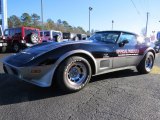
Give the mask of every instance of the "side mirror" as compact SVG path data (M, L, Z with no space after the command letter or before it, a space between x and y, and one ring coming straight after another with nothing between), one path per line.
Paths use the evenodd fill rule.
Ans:
M125 43L124 44L130 43L129 42L127 39L121 42Z
M120 48L121 47L125 46L124 45L129 43L130 42L126 39L127 40L123 40L122 42L119 43Z

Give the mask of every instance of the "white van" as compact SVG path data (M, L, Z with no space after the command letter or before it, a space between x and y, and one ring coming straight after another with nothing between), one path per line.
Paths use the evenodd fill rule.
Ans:
M63 39L62 35L63 36L61 31L49 30L42 30L44 31L40 31L40 35L42 40L42 42L51 42L49 41L61 42Z

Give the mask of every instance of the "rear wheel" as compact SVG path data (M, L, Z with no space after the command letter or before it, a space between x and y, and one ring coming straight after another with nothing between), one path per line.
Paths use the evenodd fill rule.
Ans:
M39 34L31 34L31 41L33 44L37 44L39 40L38 35Z
M149 71L151 71L154 64L154 56L152 52L148 52L140 63L137 67L138 72L142 74L146 74L151 72Z
M91 68L89 62L85 59L81 57L75 56L73 57L71 57L65 60L59 67L57 71L57 81L58 85L63 91L74 92L78 91L85 87L86 85L89 81L91 77Z

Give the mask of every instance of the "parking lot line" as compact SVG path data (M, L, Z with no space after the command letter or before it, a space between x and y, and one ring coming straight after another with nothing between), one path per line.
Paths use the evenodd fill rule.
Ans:
M160 67L156 66L154 66L151 72L151 74L160 74Z

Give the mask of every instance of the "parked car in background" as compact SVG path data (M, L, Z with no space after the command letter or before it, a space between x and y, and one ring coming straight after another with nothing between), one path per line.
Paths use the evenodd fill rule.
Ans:
M158 33L157 31L157 36L156 37L159 42L160 40L160 30Z
M160 51L160 40L157 40L157 39L153 41L153 39L152 41L150 37L145 37L147 38L144 38L145 43L149 45L152 45L156 53L159 53Z
M5 41L8 45L7 47L8 49L12 49L14 52L18 52L23 49L29 47L30 47L36 44L41 43L40 34L40 30L36 28L28 27L21 27L17 28L11 28L7 29L4 31Z
M78 39L81 40L86 40L87 39L87 35L85 34L77 34Z
M90 80L92 75L97 75L131 68L136 67L139 73L144 74L150 73L153 67L155 58L155 51L152 46L149 45L142 41L139 41L137 34L123 31L100 31L102 32L97 32L87 40L76 41L62 42L58 43L48 42L38 45L32 47L21 52L17 54L12 55L8 57L3 60L3 64L5 73L17 76L21 79L42 87L48 87L53 84L57 84L59 88L65 91L75 92L80 90L85 87Z
M49 41L61 42L63 38L62 36L63 36L61 31L49 30L42 30L44 31L40 31L40 35L42 40L42 42L51 42Z
M2 52L6 52L7 48L7 43L5 42L3 32L1 24L0 27L0 51Z
M155 50L158 54L160 51L160 40L156 42L155 43Z
M156 38L157 36L157 41L155 43L155 50L158 54L160 51L160 30L158 33L157 31L157 35Z
M76 35L78 34L67 32L63 32L63 41L74 40L74 41L79 40L78 36Z

